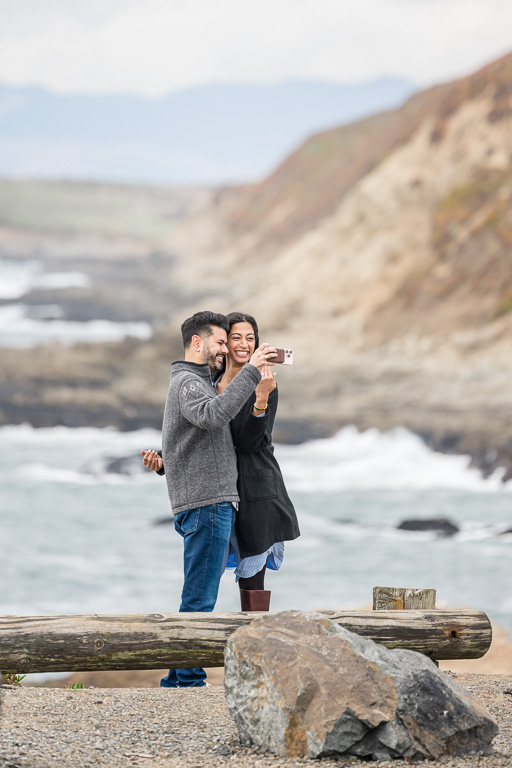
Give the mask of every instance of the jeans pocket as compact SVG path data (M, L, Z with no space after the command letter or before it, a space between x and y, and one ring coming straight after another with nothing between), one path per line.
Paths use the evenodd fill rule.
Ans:
M174 522L175 530L182 536L196 531L198 525L201 508L195 508L197 509L186 510L175 515Z

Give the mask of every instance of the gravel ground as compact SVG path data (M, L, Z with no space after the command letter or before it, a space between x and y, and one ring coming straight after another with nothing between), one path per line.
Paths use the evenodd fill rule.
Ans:
M281 758L244 748L239 743L236 729L225 705L223 688L211 686L192 690L143 688L121 689L91 688L80 690L67 689L4 687L0 689L0 768L57 768L71 765L121 767L133 766L178 768L229 767L279 768L286 766L305 766L306 760ZM448 768L503 768L512 766L512 675L450 674L491 712L501 728L494 742L495 752L489 756L439 760L428 764ZM322 766L341 766L360 762L354 758L337 761L323 759ZM393 761L393 767L409 765L402 761ZM376 766L392 763L372 763Z

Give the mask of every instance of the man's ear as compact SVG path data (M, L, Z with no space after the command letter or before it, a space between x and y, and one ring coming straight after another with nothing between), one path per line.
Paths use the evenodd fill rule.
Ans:
M195 352L199 352L201 350L202 338L198 335L193 335L191 341L191 347Z

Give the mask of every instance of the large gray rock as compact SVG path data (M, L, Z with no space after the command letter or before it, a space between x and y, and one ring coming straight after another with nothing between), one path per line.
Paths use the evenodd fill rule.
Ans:
M491 716L423 655L408 650L391 650L348 631L323 616L294 611L257 618L237 631L228 639L225 656L225 687L228 707L236 723L242 742L283 755L317 757L332 755L352 755L379 760L404 757L418 759L487 751L498 729Z

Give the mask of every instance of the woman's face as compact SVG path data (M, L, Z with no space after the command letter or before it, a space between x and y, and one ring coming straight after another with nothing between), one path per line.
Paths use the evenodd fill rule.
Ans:
M255 335L254 330L251 324L247 322L240 322L234 324L229 332L227 345L228 349L228 355L231 360L239 365L247 363L255 350Z

